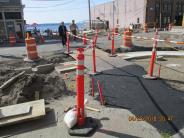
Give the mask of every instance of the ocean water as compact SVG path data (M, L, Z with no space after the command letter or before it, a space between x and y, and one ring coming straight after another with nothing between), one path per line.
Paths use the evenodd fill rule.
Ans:
M57 32L60 24L58 23L47 23L43 24L37 24L36 27L38 29L42 32L43 32L48 29L52 30L53 32ZM84 23L77 23L77 25L79 29L79 30L83 30L84 28ZM69 23L65 23L66 26L69 31L69 29L70 24ZM33 28L33 26L27 26L26 29L28 30Z

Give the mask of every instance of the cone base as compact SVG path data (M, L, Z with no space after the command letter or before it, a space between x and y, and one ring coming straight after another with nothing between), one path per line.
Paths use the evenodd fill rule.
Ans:
M32 60L27 57L23 59L25 62L36 62L40 60L42 58L38 57L38 59L36 59Z
M156 76L151 76L147 74L148 75L143 75L143 78L150 80L155 80L159 78Z
M112 56L112 54L107 55L110 57L116 57L118 55L114 54Z
M74 52L71 51L69 52L63 52L66 54L72 54Z
M95 72L95 73L91 71L87 73L89 74L88 75L94 76L97 75L101 74L101 72Z
M92 118L90 117L86 117L85 120L85 124L82 126L77 126L77 125L70 129L68 129L68 131L69 135L74 136L87 136L91 133L94 132L97 127L98 126L96 121Z

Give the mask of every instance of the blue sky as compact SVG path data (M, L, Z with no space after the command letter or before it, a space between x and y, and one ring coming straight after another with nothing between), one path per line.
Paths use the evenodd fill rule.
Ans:
M27 23L30 24L34 22L39 23L59 23L62 21L67 22L71 22L72 19L75 19L76 21L77 22L90 19L89 18L88 13L88 0L45 0L22 0L22 2L25 6L24 13L24 17ZM106 2L111 1L113 0L91 0L91 6L92 6Z

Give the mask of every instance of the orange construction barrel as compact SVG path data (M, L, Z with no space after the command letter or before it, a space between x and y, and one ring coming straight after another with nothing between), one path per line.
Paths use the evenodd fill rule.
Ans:
M37 51L37 47L36 43L35 38L32 38L28 35L30 34L27 34L27 38L25 39L26 45L27 56L28 60L34 60L39 59L39 57Z
M145 23L144 28L144 32L147 33L148 33L148 27L147 23Z
M132 47L132 33L129 29L124 31L123 40L123 46L130 48Z
M16 44L16 40L15 35L11 32L9 36L9 40L10 46L14 46Z

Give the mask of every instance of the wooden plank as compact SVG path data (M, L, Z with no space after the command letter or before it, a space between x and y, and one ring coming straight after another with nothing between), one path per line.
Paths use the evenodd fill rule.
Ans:
M15 108L17 107L14 105L10 106L0 108L0 119L14 116L28 114L30 111L31 107L30 106L20 105L19 108Z
M72 65L76 65L76 61L71 61L69 62L59 63L64 66Z
M63 73L72 71L76 70L76 65L69 65L67 66L59 66L55 67L55 70L59 73Z
M44 99L40 100L24 103L15 105L11 105L14 106L15 109L21 108L23 106L30 106L31 108L30 112L27 114L15 116L13 116L6 118L1 118L0 121L0 127L7 125L15 124L18 123L31 120L36 119L37 119L44 116L45 114L45 108ZM7 107L2 107L5 108Z

